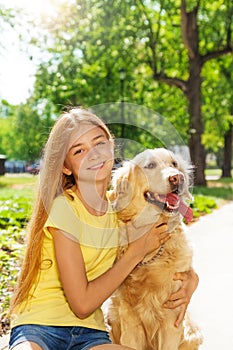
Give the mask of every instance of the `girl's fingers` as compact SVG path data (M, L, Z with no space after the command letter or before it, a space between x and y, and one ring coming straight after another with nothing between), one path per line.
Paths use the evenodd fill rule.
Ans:
M161 224L157 226L155 224L154 228L159 232L162 233L167 232L168 226L166 223L162 223L164 224Z
M187 301L186 294L184 290L182 288L180 289L176 292L172 293L170 297L169 296L169 301L173 301L179 299L185 300L186 303Z
M183 320L184 319L187 307L182 307L181 311L178 316L177 320L175 322L174 326L177 327L178 327Z
M166 308L170 309L174 309L178 307L181 307L180 312L175 322L174 326L176 327L180 326L179 325L183 320L184 319L187 308L187 304L183 304L185 303L180 299L173 301L167 301L163 306Z
M175 273L173 277L173 280L179 280L184 281L188 280L189 277L188 272L177 272L179 273Z

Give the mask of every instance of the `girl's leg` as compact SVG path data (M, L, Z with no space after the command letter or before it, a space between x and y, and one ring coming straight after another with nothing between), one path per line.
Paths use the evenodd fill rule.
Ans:
M26 341L28 342L23 342L19 344L12 348L12 350L43 350L40 346L33 342Z

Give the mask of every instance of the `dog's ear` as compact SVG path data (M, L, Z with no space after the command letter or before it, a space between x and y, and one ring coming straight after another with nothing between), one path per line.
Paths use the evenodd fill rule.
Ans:
M133 192L133 176L134 164L130 162L125 162L123 166L114 171L113 174L111 186L112 188L110 192L110 200L112 201L114 206L117 211L124 209L130 202L132 198Z
M180 155L177 155L175 156L178 161L179 167L179 171L181 171L185 178L185 184L181 195L184 200L189 200L193 201L193 197L190 191L193 185L193 175L194 167L187 161L183 159Z

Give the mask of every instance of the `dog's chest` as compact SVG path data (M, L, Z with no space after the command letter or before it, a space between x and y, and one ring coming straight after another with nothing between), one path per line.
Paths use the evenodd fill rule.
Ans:
M161 256L158 256L155 260L151 259L144 265L136 267L127 278L119 289L119 293L123 296L126 297L132 306L142 302L143 298L152 299L156 298L162 302L174 292L179 289L181 282L173 280L173 277L176 272L181 272L188 271L192 264L192 251L182 234L178 236L174 236L166 243L165 248Z

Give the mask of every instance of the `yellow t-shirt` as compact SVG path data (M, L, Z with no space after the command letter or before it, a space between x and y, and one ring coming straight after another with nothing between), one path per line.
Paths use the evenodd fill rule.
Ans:
M85 208L77 196L69 189L69 194L73 196L73 201L64 195L58 196L54 201L48 218L44 227L44 238L42 254L42 266L39 277L39 281L33 293L33 297L29 301L25 308L20 312L21 308L16 309L12 317L12 327L24 324L34 324L60 326L80 326L102 330L105 330L104 320L102 310L98 309L85 319L80 319L72 312L67 301L59 278L52 237L47 227L54 227L63 230L70 238L79 242L83 256L88 280L90 281L96 278L105 272L112 266L115 259L118 242L118 228L116 215L109 204L108 211L103 216L95 216L90 214Z

